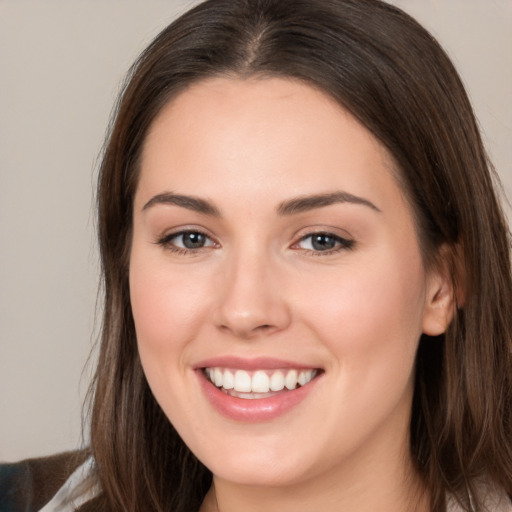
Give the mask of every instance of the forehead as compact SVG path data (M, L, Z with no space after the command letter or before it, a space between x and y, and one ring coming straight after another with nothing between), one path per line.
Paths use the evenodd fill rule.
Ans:
M220 77L196 83L171 100L157 116L148 133L142 155L138 196L146 196L167 190L211 196L216 193L227 198L243 195L254 197L261 195L279 201L284 192L291 195L326 192L340 187L354 194L376 194L397 187L393 159L381 143L349 113L328 95L302 82L278 78L250 79L246 80Z

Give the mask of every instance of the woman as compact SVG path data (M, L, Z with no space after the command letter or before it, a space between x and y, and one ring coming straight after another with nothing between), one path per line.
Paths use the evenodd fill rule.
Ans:
M210 0L196 7L164 30L136 62L121 98L103 158L98 189L99 233L104 278L105 308L100 357L94 385L90 458L47 509L55 509L66 491L86 510L170 510L174 511L291 510L511 510L512 479L510 362L512 309L508 232L493 187L481 139L463 86L448 58L428 33L400 10L375 0L325 0L284 2L280 0Z

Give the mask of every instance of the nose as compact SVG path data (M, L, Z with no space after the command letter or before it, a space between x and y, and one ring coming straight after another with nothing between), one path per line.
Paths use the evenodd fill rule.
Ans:
M268 335L286 329L290 323L291 317L289 306L285 298L279 277L279 270L272 263L270 258L260 254L251 253L232 258L220 277L221 283L215 321L219 328L241 339L250 339L264 334Z

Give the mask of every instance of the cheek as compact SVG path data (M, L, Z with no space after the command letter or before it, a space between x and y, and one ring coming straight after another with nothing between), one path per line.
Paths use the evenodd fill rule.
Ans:
M136 333L139 355L145 376L155 398L169 419L179 431L186 431L192 422L196 430L201 428L194 419L194 400L190 399L190 381L193 377L189 364L191 343L197 336L208 307L206 299L209 295L205 281L186 269L171 271L165 258L155 256L151 251L139 250L136 246L132 251L130 265L130 297Z
M179 356L182 349L196 336L201 324L200 320L208 309L208 293L205 280L184 269L178 271L170 272L165 260L146 255L136 250L132 251L130 266L130 296L140 355L143 361L152 359L157 366L162 356L174 354Z
M379 378L385 386L386 378L401 370L403 380L407 378L411 372L420 335L425 297L424 274L420 256L414 253L406 261L393 253L381 252L378 258L361 259L359 264L336 269L336 275L330 275L328 279L312 279L308 286L309 293L303 304L304 318L308 319L310 329L315 330L334 355L334 364L344 368L343 375L350 371L358 374L360 384L365 377L375 382Z
M409 415L412 397L415 356L421 331L421 322L424 300L424 286L422 265L419 258L404 265L401 259L381 257L350 268L337 270L337 275L325 280L312 279L308 287L310 292L304 301L303 318L307 318L308 327L331 353L326 371L332 376L331 396L337 397L337 403L323 404L322 421L336 432L339 425L344 425L343 433L340 437L340 446L350 447L358 443L353 440L361 439L379 430L379 426L386 422L388 418L393 418L390 428L402 432L405 418ZM307 303L315 305L308 308Z

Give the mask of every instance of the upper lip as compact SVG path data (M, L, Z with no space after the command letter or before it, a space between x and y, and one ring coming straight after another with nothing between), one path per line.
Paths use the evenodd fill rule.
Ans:
M194 369L212 368L216 367L238 369L249 371L264 369L272 370L292 368L295 369L315 369L319 367L309 364L305 364L292 361L268 357L247 358L232 356L218 356L201 361L194 365Z

